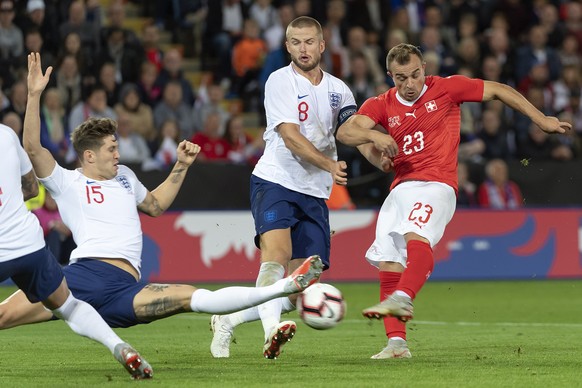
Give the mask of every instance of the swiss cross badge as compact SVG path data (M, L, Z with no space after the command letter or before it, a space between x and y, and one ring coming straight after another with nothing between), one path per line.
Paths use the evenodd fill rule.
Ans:
M433 100L430 101L426 103L425 104L426 109L428 113L438 110L436 102Z

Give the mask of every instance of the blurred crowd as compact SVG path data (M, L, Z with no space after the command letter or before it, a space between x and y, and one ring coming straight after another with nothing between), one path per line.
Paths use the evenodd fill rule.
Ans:
M106 0L0 0L0 119L20 133L26 104L26 54L32 51L41 52L43 67L54 66L53 74L42 104L42 142L62 164L76 162L68 140L70 132L88 116L112 117L118 120L121 163L139 163L145 170L173 165L176 145L182 139L190 139L201 145L203 161L255 164L263 148L260 130L250 133L244 118L255 113L259 127L265 123L262 104L264 83L271 72L290 63L284 44L285 25L299 15L310 15L321 22L327 47L321 62L325 70L345 80L352 90L358 105L393 86L385 70L386 51L401 41L419 45L426 59L426 74L444 76L458 74L506 83L521 91L539 110L574 124L574 130L564 135L548 137L525 117L495 102L462 104L460 162L481 168L483 178L478 184L487 179L486 164L492 160L571 160L582 156L582 72L582 2L559 0L347 0ZM364 196L385 198L387 182L365 186L377 172L353 149L338 144L340 157L348 162L351 181L367 187ZM183 61L196 60L200 65L200 82L194 86ZM128 8L139 18L149 20L138 28L128 28ZM170 35L171 44L163 44L161 35Z

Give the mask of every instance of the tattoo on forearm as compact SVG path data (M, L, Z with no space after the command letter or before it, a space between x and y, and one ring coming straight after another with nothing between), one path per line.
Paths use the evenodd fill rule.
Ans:
M154 298L145 305L136 307L136 315L141 321L148 322L168 317L180 313L186 312L187 310L176 296L168 295L162 295L167 292L169 288L169 285L159 284L150 284L145 287L148 291L158 294L162 294L159 298Z
M179 182L181 178L181 174L187 169L181 168L177 168L172 171L171 182L174 183L179 183Z
M32 195L33 191L34 183L35 183L34 179L29 179L29 177L22 177L21 182L23 195L25 199L27 199Z
M153 201L152 205L154 209L154 212L164 212L164 210L160 205L157 199L154 198ZM160 285L156 285L162 287L168 287L166 286ZM157 291L159 290L155 290L153 291ZM150 287L149 285L148 287Z

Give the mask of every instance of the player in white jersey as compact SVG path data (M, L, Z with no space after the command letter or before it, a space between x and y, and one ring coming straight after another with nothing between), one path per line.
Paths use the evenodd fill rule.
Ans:
M320 69L320 61L325 45L320 24L314 19L303 16L291 21L286 30L286 46L292 60L291 64L272 73L265 86L265 105L267 126L264 137L266 145L264 154L256 165L251 178L251 208L255 222L256 244L261 250L261 265L256 284L260 287L268 286L284 276L286 270L291 271L312 255L320 255L325 267L329 267L330 233L328 209L325 203L334 182L341 185L347 185L346 162L337 160L335 137L336 129L356 111L356 102L346 83ZM293 338L297 325L291 321L280 322L281 313L295 310L296 295L290 298L274 299L258 307L223 316L213 316L211 320L214 335L211 346L212 356L219 358L230 357L229 347L234 328L239 324L261 319L265 333L264 356L271 359L279 357L281 346Z
M213 292L188 285L170 284L148 284L140 278L142 232L137 209L151 216L159 216L170 206L183 182L187 171L200 151L200 146L182 140L177 149L177 162L168 178L151 193L144 187L129 168L118 165L119 155L115 134L116 122L110 119L89 119L74 130L71 142L80 159L81 168L73 171L67 170L58 165L50 153L40 143L39 100L52 72L52 67L43 75L38 54L29 54L29 64L27 109L24 124L24 144L39 177L59 205L63 220L71 230L78 247L71 254L71 264L63 269L71 291L78 298L92 305L111 327L125 327L148 322L185 312L228 313L260 304L273 298L289 295L304 289L316 281L320 276L323 266L319 258L307 261L290 276L267 287L228 287ZM8 328L23 324L50 320L53 316L39 304L32 304L18 291L0 306L0 328Z
M41 227L37 218L27 210L24 201L38 195L38 186L32 165L13 130L4 125L0 125L0 163L2 170L0 177L0 281L11 278L19 288L24 299L33 303L40 302L56 316L64 320L75 333L95 340L107 347L134 378L151 378L153 373L151 366L128 344L122 341L105 322L95 309L85 302L75 298L70 292L59 264L45 244Z

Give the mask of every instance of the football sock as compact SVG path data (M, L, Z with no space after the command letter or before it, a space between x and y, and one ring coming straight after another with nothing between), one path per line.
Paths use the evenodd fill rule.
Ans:
M418 240L410 240L407 245L407 252L408 258L407 263L407 267L403 273L396 290L405 292L408 295L414 300L417 294L428 279L433 269L434 265L433 252L429 244Z
M256 306L250 308L232 313L224 316L222 322L228 329L232 330L237 326L243 323L256 321L260 319L258 309ZM291 302L288 297L282 297L281 300L282 305L282 309L281 313L287 313L295 310L296 307Z
M265 339L267 339L271 331L280 321L282 307L281 298L277 298L269 301L258 306L258 311L265 334ZM274 283L276 281L283 278L285 271L285 267L279 263L273 262L262 262L256 282L256 285L259 289Z
M70 292L68 297L62 306L52 311L55 316L65 321L74 332L82 336L87 337L103 344L113 353L115 346L120 343L124 342L107 324L92 306L85 302L75 298Z
M190 305L192 311L197 312L215 314L227 314L261 304L274 298L279 301L285 293L285 287L288 283L288 279L282 279L271 285L263 287L228 287L212 291L204 289L198 289L193 292Z
M401 278L402 274L403 273L397 272L379 271L380 283L380 300L382 301L394 292ZM406 338L406 324L395 317L389 316L383 318L386 336L389 338L399 337L405 340Z

